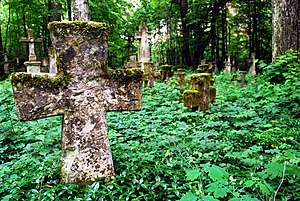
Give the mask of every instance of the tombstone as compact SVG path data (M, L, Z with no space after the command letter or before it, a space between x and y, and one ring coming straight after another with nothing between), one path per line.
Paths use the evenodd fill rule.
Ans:
M57 73L57 68L55 60L55 54L54 49L53 47L49 47L48 49L49 63L49 73Z
M164 82L169 81L173 75L174 73L172 71L172 67L169 65L163 65L161 66L162 72L161 71L162 78L160 79Z
M198 64L197 73L203 73L208 72L209 66L209 64L200 64L199 66Z
M248 62L249 62L250 67L249 70L249 74L253 76L257 75L256 74L256 64L257 60L255 58L255 53L251 53L251 56Z
M192 111L200 110L201 111L205 111L209 109L209 104L214 101L215 101L216 97L216 91L215 87L211 86L211 80L212 78L210 73L199 73L191 75L191 79L190 82L191 86L189 90L185 90L183 94L184 104L184 106L188 107L192 109Z
M230 73L231 71L231 57L230 53L228 53L227 58L227 60L225 62L225 71L226 73Z
M176 74L177 80L179 84L181 94L182 92L183 94L184 88L184 87L186 84L186 73L182 68L178 68Z
M136 57L136 55L131 55L130 57L130 61L126 63L125 67L128 68L141 68L141 62L137 62Z
M146 25L145 24L141 24L139 27L139 32L135 33L135 39L136 39L140 40L138 54L138 61L143 63L144 62L149 62L150 60L150 49L148 43L148 39L151 39L151 34L148 33L148 29Z
M7 54L5 51L4 56L4 74L9 75L10 73L9 64Z
M28 36L29 37L25 38L24 37L20 39L20 42L28 43L29 45L29 61L28 61L24 63L27 68L27 72L30 73L40 73L41 62L36 60L36 56L34 48L34 43L42 43L42 39L38 38L34 38L33 35L33 30L31 29L29 29L27 30Z
M145 83L148 88L152 88L154 84L154 63L150 62L144 62L144 79Z
M243 88L246 84L246 76L247 72L245 71L239 71L240 75L240 87Z
M107 63L108 45L107 40L108 36L107 31L108 27L104 23L88 22L84 21L70 22L64 22L50 22L48 26L50 31L51 38L56 52L58 73L56 74L44 74L14 73L12 76L12 84L17 111L18 115L21 120L30 120L57 115L63 115L62 150L61 182L66 183L76 183L85 185L94 181L98 178L106 177L108 181L114 173L114 169L107 132L106 111L135 110L141 110L142 71L139 69L107 70Z
M47 57L43 57L41 60L41 72L48 72L49 70L48 71L49 67L49 58Z

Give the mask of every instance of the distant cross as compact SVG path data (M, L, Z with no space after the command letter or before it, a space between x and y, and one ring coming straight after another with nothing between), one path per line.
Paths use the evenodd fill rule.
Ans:
M56 52L58 72L55 76L53 74L37 75L18 73L13 74L12 79L12 83L17 111L21 120L29 120L56 115L63 115L62 148L62 165L61 172L62 182L85 184L93 181L98 178L103 177L110 178L114 173L113 162L109 144L106 117L106 111L135 110L141 110L142 71L139 69L130 69L120 70L113 73L107 70L107 55L108 51L107 38L107 27L100 23L90 22L81 22L79 21L75 23L69 22L54 22L49 24L52 41Z
M42 39L40 38L34 38L33 35L33 30L31 29L27 29L27 34L28 34L27 38L23 37L20 40L20 42L24 42L29 44L29 61L36 61L36 56L34 48L34 43L42 43Z
M140 41L138 55L139 62L146 62L150 61L150 49L148 43L148 39L151 39L151 34L148 33L148 29L146 25L144 24L143 24L139 26L139 32L135 33L135 39L141 40Z

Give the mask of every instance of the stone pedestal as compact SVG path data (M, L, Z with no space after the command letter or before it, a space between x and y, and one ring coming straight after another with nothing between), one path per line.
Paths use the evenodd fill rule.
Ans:
M25 65L27 69L27 73L40 73L41 71L40 72L41 66L41 62L39 61L28 61L23 64Z
M185 83L186 85L186 72L183 72L185 71L181 68L180 68L178 69L177 70L176 77L179 84L181 94L182 92L183 94Z

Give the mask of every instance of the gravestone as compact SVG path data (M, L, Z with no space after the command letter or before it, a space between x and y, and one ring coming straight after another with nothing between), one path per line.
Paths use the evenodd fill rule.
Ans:
M41 62L36 60L36 56L34 48L34 43L42 43L42 39L38 38L34 38L33 34L33 30L32 29L28 29L27 32L28 35L27 38L24 38L24 37L20 39L20 42L28 43L29 47L29 61L28 61L24 63L27 68L27 72L30 73L40 73Z
M57 73L57 68L55 60L55 54L54 49L53 47L49 47L48 49L49 65L49 73Z
M9 65L8 60L7 54L5 51L4 56L4 74L9 75L10 73Z
M240 77L240 87L243 88L246 84L247 80L246 82L246 76L247 72L245 71L239 71Z
M154 84L154 63L150 62L144 62L144 79L145 83L148 88L152 88Z
M225 62L225 71L226 73L230 73L231 71L231 57L230 53L228 53L227 58L227 60Z
M172 71L172 67L169 65L162 65L161 68L161 72L162 70L161 74L162 78L160 79L164 82L169 81L173 75L174 73Z
M131 55L130 57L130 61L126 63L125 67L128 68L141 68L141 62L137 62L136 57L136 55Z
M137 39L141 42L139 44L138 57L138 61L143 63L144 62L149 62L150 60L150 49L148 43L148 39L151 39L151 34L148 33L148 30L147 25L143 24L142 23L139 27L139 32L135 33L135 39Z
M186 73L182 68L178 68L176 74L177 80L179 84L181 94L182 92L183 94L184 88L184 87L186 84Z
M72 22L51 22L48 26L50 30L51 37L56 54L58 71L57 74L45 74L15 73L12 76L12 84L18 115L21 120L30 120L57 115L63 115L62 148L62 157L61 178L63 183L74 183L83 184L90 183L101 177L106 177L108 180L114 173L113 162L108 139L106 116L106 111L135 110L141 110L142 71L139 69L125 69L116 71L108 70L107 65L108 44L107 41L108 36L107 31L108 27L102 23L78 21Z
M251 58L250 56L249 63L250 67L249 70L249 74L253 76L256 75L256 64L257 60L255 58L255 53L251 53Z
M184 104L184 106L188 107L192 109L192 111L200 110L201 111L205 111L209 109L209 105L210 103L215 101L216 97L216 91L215 87L211 85L212 81L212 78L210 73L196 73L198 74L193 74L191 77L190 83L191 85L189 90L185 90L183 94Z

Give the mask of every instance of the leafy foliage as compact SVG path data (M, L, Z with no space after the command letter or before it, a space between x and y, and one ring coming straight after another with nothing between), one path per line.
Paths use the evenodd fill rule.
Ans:
M217 100L206 113L200 112L191 112L183 106L175 81L171 80L170 84L156 83L153 89L144 88L143 93L143 110L137 111L111 112L107 114L110 140L116 174L114 179L107 183L100 179L91 185L80 187L74 184L59 184L59 175L61 152L60 142L61 128L61 117L54 117L35 121L23 122L18 121L13 103L11 88L8 81L0 82L1 97L0 116L0 183L0 196L2 200L182 200L190 200L207 201L224 200L237 201L244 200L251 201L276 199L277 200L300 200L299 168L300 156L299 132L300 128L299 119L292 118L294 112L299 106L298 97L299 85L292 86L293 82L271 83L265 75L255 77L247 77L248 83L244 88L240 88L238 83L231 82L232 75L222 74L216 77L217 93Z

